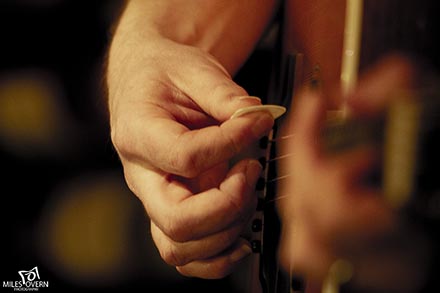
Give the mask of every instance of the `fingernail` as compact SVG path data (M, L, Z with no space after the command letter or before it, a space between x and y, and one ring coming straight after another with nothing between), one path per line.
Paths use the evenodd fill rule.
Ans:
M261 99L259 97L253 96L241 96L237 98L239 99L237 100L242 101L249 101L256 102L254 101L261 103Z
M250 188L251 186L252 190L254 188L261 173L262 169L262 167L260 163L256 160L250 160L247 165L246 168L246 181Z
M236 262L242 259L252 253L252 250L249 244L247 243L243 243L240 247L233 252L230 257L231 261L232 262Z

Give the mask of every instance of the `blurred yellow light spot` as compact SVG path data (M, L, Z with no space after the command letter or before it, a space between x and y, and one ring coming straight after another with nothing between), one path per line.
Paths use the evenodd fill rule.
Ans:
M46 207L43 224L39 230L40 243L44 257L49 259L52 267L63 276L81 283L96 283L117 281L127 269L130 256L133 250L132 230L134 209L133 198L123 183L122 179L110 174L97 176L90 175L68 183L55 193L55 199Z
M13 73L7 76L0 77L0 142L10 150L17 152L33 152L44 151L49 152L56 148L59 140L59 136L62 128L67 122L65 110L61 105L62 96L59 90L60 86L48 73L41 71L25 71Z

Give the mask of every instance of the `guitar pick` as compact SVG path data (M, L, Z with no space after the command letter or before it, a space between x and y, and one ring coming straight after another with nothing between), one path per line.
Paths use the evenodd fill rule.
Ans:
M260 105L256 106L252 106L246 107L239 109L232 115L230 119L233 119L247 114L256 112L263 111L270 113L274 119L276 119L283 115L286 111L286 108L282 106L274 105Z

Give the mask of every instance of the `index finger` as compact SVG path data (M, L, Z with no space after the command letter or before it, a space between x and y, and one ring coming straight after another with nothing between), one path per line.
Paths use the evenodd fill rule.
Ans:
M265 134L272 128L274 121L271 115L262 111L227 120L221 124L192 130L174 120L166 113L144 120L139 118L135 119L127 115L128 121L124 123L131 127L121 127L122 122L118 124L121 128L118 143L118 135L114 136L119 154L130 161L146 162L155 167L165 172L191 178L220 163L228 160ZM138 115L138 117L145 117L145 115Z

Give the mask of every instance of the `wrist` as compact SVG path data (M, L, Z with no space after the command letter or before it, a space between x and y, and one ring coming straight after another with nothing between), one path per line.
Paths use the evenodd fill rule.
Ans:
M116 33L116 37L120 37L131 43L130 37L141 41L148 42L160 39L167 39L176 43L196 47L212 55L233 75L247 58L260 38L272 16L275 7L275 1L237 1L213 0L209 1L201 0L188 1L172 0L151 1L137 0L130 0L123 14Z

